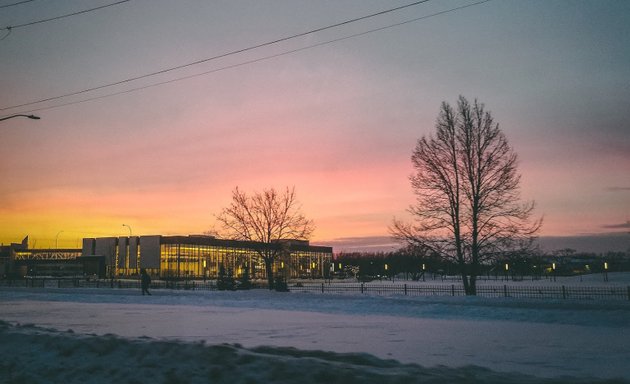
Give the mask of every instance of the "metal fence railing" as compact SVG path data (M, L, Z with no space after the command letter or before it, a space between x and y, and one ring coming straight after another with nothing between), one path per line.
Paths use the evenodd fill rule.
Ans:
M477 296L488 297L588 300L630 300L630 286L589 286L559 285L555 286L545 285L518 285L500 284L490 285L484 284L477 286ZM293 292L313 292L327 294L402 295L409 296L466 296L462 284L431 284L333 283L312 283L298 283L290 285L289 290ZM140 282L135 280L88 279L80 278L29 278L13 280L0 280L0 286L9 287L52 288L101 288L140 289ZM217 290L216 281L176 281L154 280L151 284L151 289L198 290L204 290L208 291ZM252 284L252 288L267 288L265 283Z
M532 298L549 299L579 299L590 300L599 299L630 300L630 287L617 286L605 287L579 286L529 286L507 285L477 285L477 296L488 297ZM404 284L376 284L372 285L368 283L354 284L318 284L307 283L289 287L291 291L300 292L339 293L355 293L379 295L390 295L394 294L410 296L465 296L465 291L463 285L453 284L432 285Z
M5 280L0 280L0 286L9 287L49 288L101 288L140 289L141 285L140 281L134 280L89 279L77 278L29 278L27 279ZM212 281L205 282L191 281L176 281L154 280L151 284L152 289L198 290L216 290L216 284Z

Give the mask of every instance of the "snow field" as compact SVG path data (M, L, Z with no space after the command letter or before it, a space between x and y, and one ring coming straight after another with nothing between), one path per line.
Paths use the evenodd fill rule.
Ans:
M300 293L280 293L261 290L226 292L153 290L153 296L141 296L139 290L111 289L64 289L0 288L0 325L0 383L90 382L169 383L373 383L597 383L601 382L630 383L630 373L627 363L630 352L630 302L450 297L419 297Z

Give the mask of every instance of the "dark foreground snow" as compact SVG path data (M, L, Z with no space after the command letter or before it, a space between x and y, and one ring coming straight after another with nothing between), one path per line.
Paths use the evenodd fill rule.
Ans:
M207 345L203 342L189 343L170 341L161 341L148 338L125 339L112 335L83 335L28 326L14 326L0 322L0 353L3 357L0 367L2 383L201 383L327 383L405 383L623 383L625 381L569 377L548 379L522 374L497 372L476 366L453 368L442 366L428 368L413 364L404 364L391 360L385 360L363 353L340 354L331 352L298 350L294 348L270 347L245 348L237 344Z
M53 289L0 288L0 383L390 383L630 383L630 302L499 299L455 297L376 297L348 295L271 292L267 291L217 292L154 290L152 296L141 296L139 291L118 289Z

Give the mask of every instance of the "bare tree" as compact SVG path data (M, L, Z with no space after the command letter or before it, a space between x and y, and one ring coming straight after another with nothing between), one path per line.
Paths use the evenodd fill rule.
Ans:
M286 188L285 192L279 193L273 188L257 192L250 196L236 188L232 191L232 201L229 207L225 208L217 217L228 237L235 239L265 243L264 247L257 247L256 251L264 261L269 288L273 289L273 264L283 251L281 240L307 240L311 235L314 229L313 222L305 217L300 211L300 207L296 199L295 188Z
M510 250L525 249L531 245L542 222L541 218L532 222L530 218L534 208L534 202L521 203L519 190L520 176L517 172L517 156L489 112L484 110L484 105L475 101L471 104L461 95L455 111L448 103L443 102L436 124L435 136L423 136L417 143L412 155L412 161L415 172L410 179L417 203L409 208L414 220L411 224L395 219L390 229L393 236L410 244L427 248L443 257L457 262L465 290L468 295L476 295L476 281L482 264Z

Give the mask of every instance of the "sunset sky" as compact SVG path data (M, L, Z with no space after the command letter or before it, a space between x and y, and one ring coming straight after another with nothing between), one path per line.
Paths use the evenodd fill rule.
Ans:
M434 1L153 76L63 98L59 96L111 84L233 52L400 6L413 1L333 0L170 1L164 0L133 0L86 13L25 26L21 25L111 4L117 1L37 0L9 7L18 0L0 0L0 117L33 112L42 120L16 118L0 122L0 243L18 242L29 234L31 247L77 247L82 237L135 234L199 234L215 228L214 216L229 204L234 187L249 192L294 186L304 213L317 225L312 243L324 245L338 239L384 237L393 218L407 218L406 210L414 201L408 177L412 172L410 157L417 138L432 133L442 100L455 105L458 95L481 101L491 111L519 156L523 199L537 201L536 214L545 216L541 236L560 236L629 231L630 215L630 1L493 0L457 10L476 1ZM49 97L53 100L14 108Z

